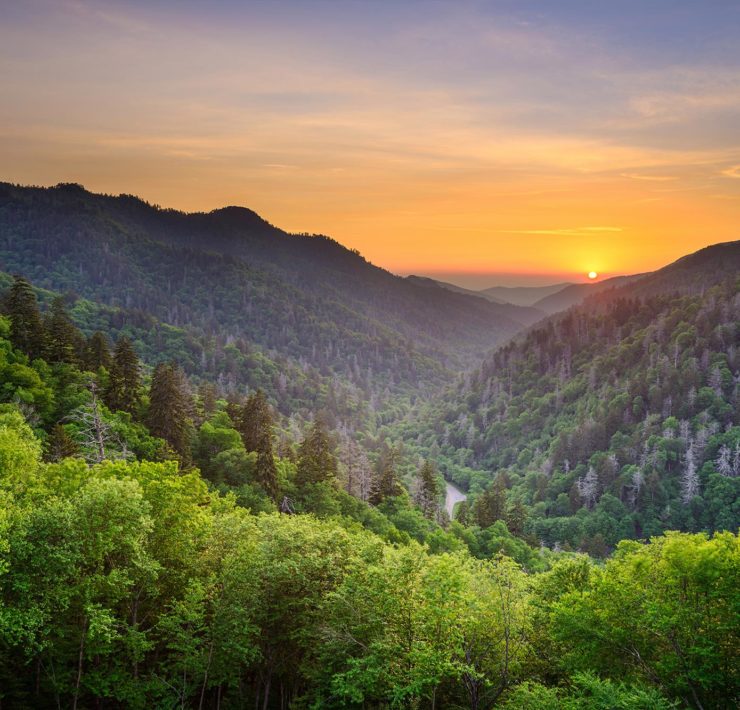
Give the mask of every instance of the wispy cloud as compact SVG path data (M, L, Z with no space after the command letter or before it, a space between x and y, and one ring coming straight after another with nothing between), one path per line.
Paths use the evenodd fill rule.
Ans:
M502 230L497 230L501 233L514 234L545 235L585 237L601 233L615 233L624 231L621 227L601 226L593 226L591 227L563 228L549 229Z
M658 182L678 180L678 176L654 175L645 174L629 173L620 173L621 177L623 177L635 180L655 181Z

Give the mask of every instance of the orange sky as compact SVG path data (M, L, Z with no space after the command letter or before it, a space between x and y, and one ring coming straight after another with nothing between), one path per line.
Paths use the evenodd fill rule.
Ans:
M738 15L677 14L678 20L642 15L639 4L626 3L615 17L547 12L547 3L523 3L518 11L494 12L484 4L283 2L250 4L222 2L213 5L32 0L0 14L0 61L6 69L0 79L0 179L33 185L75 180L96 191L135 193L152 202L188 210L208 210L228 204L245 204L285 230L327 233L375 263L400 273L446 274L460 283L474 283L459 272L535 274L534 282L583 278L592 269L603 275L649 271L707 244L740 238L740 54L733 38Z

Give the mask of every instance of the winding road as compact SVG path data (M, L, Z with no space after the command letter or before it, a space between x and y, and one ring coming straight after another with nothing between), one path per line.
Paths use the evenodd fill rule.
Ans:
M446 480L446 493L445 508L451 520L452 519L455 505L467 499L467 495L453 484Z

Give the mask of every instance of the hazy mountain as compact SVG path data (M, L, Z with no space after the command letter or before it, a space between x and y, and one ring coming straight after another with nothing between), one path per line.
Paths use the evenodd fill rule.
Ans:
M515 305L478 291L471 290L446 282L419 276L412 275L405 278L420 286L430 288L439 288L477 298L482 298L499 306L496 311L502 315L525 325L531 325L546 316L546 312L530 307Z
M570 284L549 295L543 297L535 302L534 307L550 315L567 309L582 302L588 297L607 290L630 283L642 277L644 275L631 275L629 276L619 276L595 283Z
M514 287L496 286L484 289L479 292L487 297L503 302L509 303L522 306L532 306L537 307L535 304L539 301L568 287L574 285L568 282L538 287Z

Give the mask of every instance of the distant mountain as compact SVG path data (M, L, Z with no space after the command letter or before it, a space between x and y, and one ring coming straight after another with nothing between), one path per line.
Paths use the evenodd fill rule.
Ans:
M494 351L481 367L461 377L457 385L417 411L405 434L412 456L433 456L447 476L485 499L474 514L479 515L504 491L510 503L525 506L528 534L549 545L579 548L601 555L623 537L647 537L668 529L698 530L737 529L740 520L740 241L711 246L647 275L616 280L617 287L597 289L579 305L548 318ZM495 480L497 486L482 493Z
M261 386L285 409L300 404L312 410L325 405L331 411L346 411L348 416L369 416L400 397L413 398L426 387L439 387L459 369L477 362L485 352L531 322L534 314L441 288L429 289L380 269L327 236L291 235L275 227L250 210L236 206L194 215L156 207L130 195L96 195L73 183L49 188L32 188L0 183L0 270L23 274L39 287L72 292L115 311L118 329L125 333L134 314L141 323L151 322L147 338L156 339L155 322L188 334L187 365L192 376L216 377L226 392ZM257 358L286 365L262 369L258 380L252 365ZM304 372L306 382L286 381L287 371ZM141 340L140 349L160 351Z
M536 303L549 296L559 292L568 287L574 285L568 282L538 287L512 287L496 286L481 290L478 292L489 298L502 302L510 303L516 305L537 307Z
M549 314L553 314L567 309L582 302L588 297L607 290L630 283L645 275L631 275L629 276L618 276L595 283L570 284L549 295L545 296L534 303L533 307Z
M406 278L417 285L428 288L439 288L477 298L482 298L499 306L496 310L504 317L510 318L523 325L530 325L540 320L547 314L543 311L528 307L515 305L501 300L482 292L466 289L457 285L425 277L411 275Z

